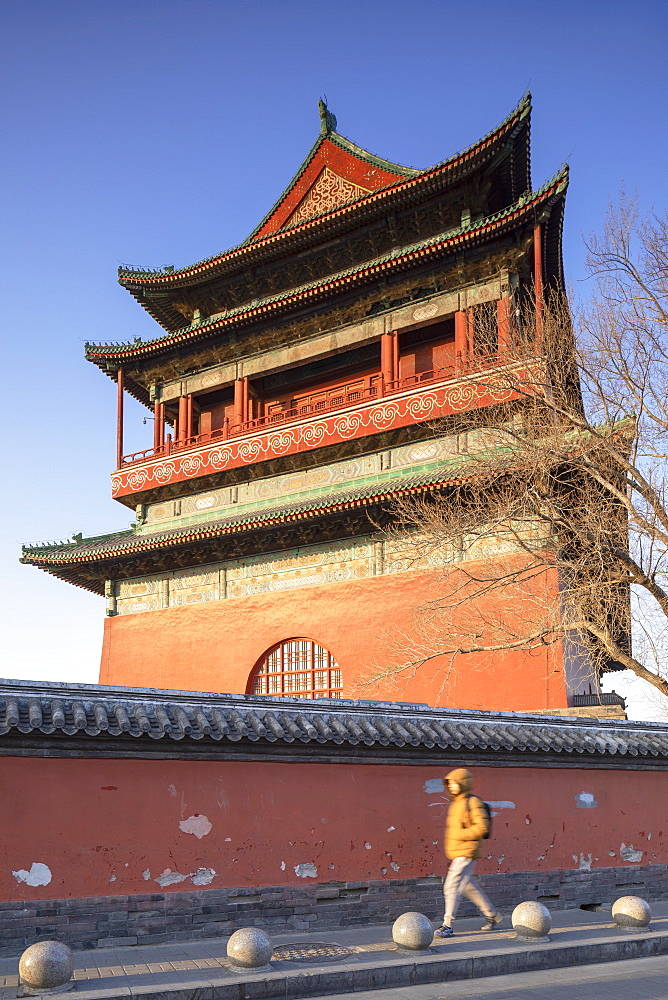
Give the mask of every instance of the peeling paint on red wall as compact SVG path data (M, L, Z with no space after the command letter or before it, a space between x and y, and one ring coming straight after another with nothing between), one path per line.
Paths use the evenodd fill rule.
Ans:
M0 895L6 900L128 894L203 886L230 887L406 877L443 874L442 832L448 801L439 781L454 762L445 760L443 766L270 762L4 758L0 758L0 786L6 822L0 858ZM476 791L495 808L494 828L480 864L480 872L546 871L668 862L667 774L663 772L530 767L474 767ZM199 839L181 826L195 816L206 817L211 830ZM591 795L597 805L582 809L577 802Z

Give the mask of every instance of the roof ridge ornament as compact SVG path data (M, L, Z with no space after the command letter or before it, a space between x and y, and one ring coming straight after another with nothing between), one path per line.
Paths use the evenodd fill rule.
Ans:
M318 107L320 118L320 131L322 135L326 135L331 132L335 132L337 128L337 120L335 115L329 110L325 99L319 99L318 103Z

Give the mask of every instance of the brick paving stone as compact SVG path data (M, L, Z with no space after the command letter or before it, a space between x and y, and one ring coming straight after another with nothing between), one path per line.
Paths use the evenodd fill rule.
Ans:
M534 973L525 973L443 984L410 987L402 990L386 990L355 994L355 1000L456 1000L467 997L479 997L488 1000L668 1000L668 957L658 957ZM331 996L327 1000L343 1000L346 994Z

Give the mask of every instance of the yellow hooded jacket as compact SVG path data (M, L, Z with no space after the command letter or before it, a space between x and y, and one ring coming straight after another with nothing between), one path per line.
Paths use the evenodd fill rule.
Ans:
M454 781L460 785L460 793L453 798L447 814L444 838L444 846L446 857L451 860L462 857L476 859L482 855L482 842L489 828L489 821L480 799L470 794L473 780L471 773L462 767L450 772L446 777L446 781Z

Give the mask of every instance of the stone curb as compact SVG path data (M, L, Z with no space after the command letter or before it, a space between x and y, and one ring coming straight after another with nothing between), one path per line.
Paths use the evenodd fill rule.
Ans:
M298 1000L302 998L404 987L595 964L668 955L668 932L650 932L634 936L624 935L576 944L544 944L531 947L511 939L505 947L457 957L424 953L410 961L392 959L362 963L338 962L327 968L324 964L311 969L295 967L298 963L289 963L292 968L279 971L274 963L269 972L233 974L224 969L207 979L205 970L198 980L187 983L134 986L129 987L117 986L98 989L81 989L82 983L78 981L75 995L80 1000L150 1000Z

